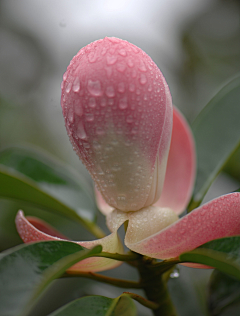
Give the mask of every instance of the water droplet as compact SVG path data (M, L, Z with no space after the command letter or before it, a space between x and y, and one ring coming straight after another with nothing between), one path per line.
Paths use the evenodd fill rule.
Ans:
M80 81L78 77L76 77L73 84L73 91L75 92L79 92L80 88Z
M86 121L90 122L94 121L94 115L91 113L87 113L86 116Z
M63 75L63 80L66 81L67 77L67 70Z
M124 72L126 68L126 64L122 63L118 63L117 65L117 69L118 71L123 73Z
M102 49L102 50L101 54L104 55L106 54L107 50L108 49L104 46Z
M72 108L70 108L68 112L68 119L70 123L73 123L74 119L74 113Z
M132 59L130 57L130 60L129 58L127 62L129 67L132 68L134 65L134 63Z
M90 148L90 144L88 143L83 143L83 147L86 148Z
M115 92L113 86L108 86L106 89L106 95L109 97L114 97L115 96Z
M134 116L130 115L126 118L127 123L132 123L133 121L133 117Z
M146 85L147 79L145 75L146 74L141 74L140 77L140 82L143 86L145 83Z
M117 52L122 56L126 56L127 55L126 50L122 48L123 49L121 49Z
M96 102L95 98L91 97L90 99L89 97L89 107L94 108L96 107Z
M126 97L119 100L119 108L123 110L124 109L126 109L128 105L127 102L127 98Z
M147 70L145 63L141 60L138 66L138 67L140 70L140 71L144 72L148 71Z
M69 93L70 92L72 87L72 83L70 81L67 85L66 89L66 93Z
M115 55L107 55L107 63L108 65L112 65L116 63L117 59L117 56Z
M174 278L172 279L177 278L180 276L178 275L180 275L178 270L177 269L173 269L175 270L170 274L170 278Z
M100 102L100 104L103 108L104 107L107 105L107 102L105 98L102 98Z
M95 96L100 96L102 94L102 90L100 81L98 80L94 81L90 79L89 81L88 79L88 84L87 88L90 93Z
M85 131L84 126L82 121L81 120L78 124L77 131L77 136L81 139L83 140L87 138L86 132Z
M97 127L96 132L97 135L104 135L105 134L104 130L100 127Z
M81 117L83 114L83 110L81 104L77 104L76 106L75 104L74 110L75 114Z
M125 84L122 82L121 81L118 85L118 92L123 93L125 90Z
M88 59L90 63L94 63L96 61L97 57L97 56L96 52L93 51L88 54Z
M60 86L61 88L62 89L63 89L64 83L64 81L62 81Z
M129 87L129 91L132 92L136 91L135 90L135 85L132 83L130 83Z
M153 86L149 85L148 90L150 93L152 91L152 87Z

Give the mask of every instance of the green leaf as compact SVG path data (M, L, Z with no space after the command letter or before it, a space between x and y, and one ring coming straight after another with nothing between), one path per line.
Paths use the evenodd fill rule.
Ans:
M221 89L205 107L198 116L192 125L193 133L195 138L198 161L197 164L197 176L193 196L192 206L190 210L199 205L214 179L222 169L232 155L240 146L240 126L239 122L240 112L240 76L238 76Z
M12 147L0 152L0 164L12 169L12 171L16 171L19 177L23 176L23 180L27 178L29 180L43 192L51 196L73 210L74 212L82 217L92 221L94 219L97 207L94 200L93 191L88 182L69 167L61 163L52 157L38 150L32 148L18 147ZM7 192L1 188L0 193L1 196L10 196L15 193ZM54 206L42 205L41 206L52 208ZM39 201L37 198L35 203L39 205ZM17 198L21 198L19 195ZM26 200L25 197L22 199Z
M0 303L2 315L11 316L22 315L26 315L36 302L37 300L49 283L61 275L64 271L77 262L91 256L92 254L101 252L101 246L98 246L90 250L86 250L82 247L74 243L63 241L48 241L26 245L22 245L2 253L0 257Z
M51 314L49 316L97 316L95 315L102 316L136 316L136 308L134 303L132 299L126 294L122 294L122 295L114 299L109 298L101 296L90 296L78 299L70 303Z
M179 256L180 261L183 262L188 262L201 264L213 267L224 273L226 273L240 280L240 265L236 259L230 254L226 253L205 248L198 248L194 250L193 251L184 253Z
M198 248L203 249L201 248L209 249L223 253L227 254L229 259L234 260L238 263L240 264L240 236L235 236L231 237L228 237L216 239L204 244Z
M216 270L212 274L210 280L209 286L208 305L209 310L211 313L211 315L219 315L224 310L228 307L240 301L240 281L233 278Z

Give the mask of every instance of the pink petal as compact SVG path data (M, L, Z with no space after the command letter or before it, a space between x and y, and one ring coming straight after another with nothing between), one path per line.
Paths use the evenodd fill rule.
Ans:
M101 212L102 214L107 215L113 211L113 208L109 205L106 203L101 194L97 189L96 187L95 189L95 195L96 201L98 208Z
M63 78L61 103L69 136L75 150L89 171L104 199L109 205L123 211L135 211L152 204L159 198L163 184L170 142L172 126L172 104L170 92L166 82L161 72L149 56L140 49L126 41L114 38L105 38L92 43L81 49L71 62Z
M125 242L130 249L138 253L151 257L161 259L166 259L178 257L182 253L190 251L211 240L240 234L240 193L233 193L231 194L225 195L213 200L202 206L196 209L175 223L155 234L149 234L149 237L132 241L128 237L128 233L127 231Z
M179 215L186 207L190 199L194 183L196 166L195 148L193 136L189 126L182 114L174 107L173 110L173 126L172 137L165 178L163 190L160 198L155 205L162 207L168 207L175 211Z
M19 234L22 239L25 243L41 241L54 240L68 240L66 239L59 238L56 236L61 236L55 229L41 220L30 217L30 220L24 217L23 211L19 211L16 217L16 226ZM92 257L79 262L71 267L68 271L89 271L91 272L102 271L114 268L120 265L122 262L110 259L104 258ZM76 243L88 249L89 249L97 245L102 245L104 252L115 253L123 253L123 248L121 242L118 237L117 232L115 232L101 239L93 241L81 242L74 242ZM35 223L38 228L34 227ZM48 232L49 234L45 233Z

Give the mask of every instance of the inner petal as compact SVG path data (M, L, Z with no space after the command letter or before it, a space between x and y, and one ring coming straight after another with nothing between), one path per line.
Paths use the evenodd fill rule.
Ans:
M129 212L129 222L127 231L125 239L125 243L130 249L134 250L134 244L145 239L146 238L153 235L157 233L178 220L178 216L169 208L162 208L155 206L149 206L142 209L136 212Z

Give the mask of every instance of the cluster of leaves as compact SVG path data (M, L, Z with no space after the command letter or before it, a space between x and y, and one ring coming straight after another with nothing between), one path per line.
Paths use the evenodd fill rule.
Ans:
M101 236L102 232L96 224L96 214L97 210L91 185L84 180L68 167L38 151L29 148L11 147L0 152L0 198L16 200L23 204L27 203L71 219L79 223L96 236ZM14 316L19 315L23 316L28 315L45 290L52 281L63 276L66 270L76 262L94 256L107 256L102 250L101 246L88 250L76 244L66 241L50 241L26 245L19 245L0 254L0 315ZM240 126L239 122L240 112L240 77L236 77L223 88L207 105L197 118L192 127L196 142L198 162L197 171L197 179L192 199L188 208L188 212L199 205L211 184L233 154L240 146ZM190 252L181 255L178 261L162 262L155 265L154 269L165 272L179 262L193 262L215 267L218 271L214 272L210 280L209 295L209 310L212 315L218 315L228 306L235 303L240 298L240 236L236 236L212 241ZM132 299L138 300L142 304L154 309L154 305L130 293L125 293L114 299L101 296L88 296L71 302L48 316L72 315L91 315L136 315L136 309ZM129 286L141 288L141 283L133 282ZM90 276L99 280L97 275ZM116 256L117 261L122 259Z

